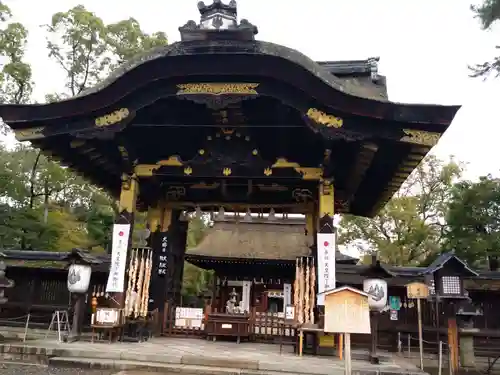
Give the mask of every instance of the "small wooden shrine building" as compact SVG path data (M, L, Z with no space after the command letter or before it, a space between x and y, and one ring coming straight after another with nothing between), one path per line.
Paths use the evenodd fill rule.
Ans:
M284 296L292 291L285 286L293 284L296 274L296 262L297 258L311 257L313 241L312 234L307 236L305 218L278 218L271 220L267 217L250 217L247 222L242 217L236 222L234 217L227 216L223 218L215 218L212 226L198 246L187 250L185 260L201 268L215 271L215 281L211 306L219 311L224 311L224 305L233 289L240 297L243 293L242 287L246 281L251 281L249 308L261 312L283 312L285 298L292 302L292 295ZM340 264L356 264L358 259L343 254L336 250L336 262Z

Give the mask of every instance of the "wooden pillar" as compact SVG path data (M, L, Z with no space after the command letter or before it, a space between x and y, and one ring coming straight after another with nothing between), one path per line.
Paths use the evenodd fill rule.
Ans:
M150 207L148 208L147 217L147 225L151 232L155 232L159 229L161 229L162 214L162 210L158 207Z
M316 233L329 234L333 234L334 232L333 222L334 212L334 189L333 180L329 179L324 179L320 181L319 190L319 197L318 208L316 218ZM324 306L318 306L316 310L316 318L320 325L320 327L324 327ZM317 283L316 292L325 292L325 285L320 285L319 272L325 272L325 270L319 269L317 267L316 276ZM324 249L323 244L317 244L317 235L314 236L315 251L314 256L316 267L319 265L318 260L318 252L320 247ZM335 268L330 267L327 272L335 272ZM336 285L329 285L327 289L332 289ZM329 260L336 255L334 254L329 254ZM333 341L329 339L325 341L329 343L335 341L333 337ZM322 258L326 261L324 266L328 263L323 255ZM328 348L330 353L334 349ZM335 251L335 247L333 247L333 252Z
M180 220L181 210L175 210L165 207L163 211L162 220L162 228L163 232L167 232L168 240L168 262L166 280L166 300L170 306L174 306L180 303L185 254L188 226L188 222Z
M126 266L128 269L129 264L128 260L132 246L134 219L136 209L137 199L139 192L139 184L137 178L137 176L124 174L122 177L122 181L119 205L119 214L115 221L116 224L130 224L130 229L127 259ZM125 291L117 293L112 293L112 298L111 299L113 307L124 308L127 281L125 279L123 287ZM129 274L127 269L125 275Z
M452 317L448 318L448 342L450 359L450 366L454 374L458 373L459 367L459 358L458 329L456 317Z

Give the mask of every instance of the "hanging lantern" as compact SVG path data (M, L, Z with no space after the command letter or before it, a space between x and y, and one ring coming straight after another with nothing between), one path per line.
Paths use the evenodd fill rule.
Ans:
M363 291L368 294L368 301L370 309L377 311L382 311L387 304L387 282L382 279L367 279L363 281Z
M91 274L91 268L89 265L73 264L69 266L67 285L69 292L74 293L86 293L89 287Z

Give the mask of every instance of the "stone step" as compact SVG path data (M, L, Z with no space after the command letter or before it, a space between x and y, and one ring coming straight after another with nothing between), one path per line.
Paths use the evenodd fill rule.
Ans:
M272 372L260 370L232 368L224 367L193 365L189 365L165 363L161 363L124 360L99 359L93 358L68 357L54 357L49 359L49 366L54 367L64 367L88 369L106 369L126 371L138 370L155 372L172 373L187 375L267 375L276 374L276 372ZM279 372L280 375L306 375L301 373ZM340 375L344 373L340 369L329 373L332 375Z
M75 357L51 357L48 363L49 367L65 368L95 369L104 370L102 369L122 371L121 375L126 375L130 371L146 371L154 373L173 373L185 375L310 375L310 373L281 371L277 369L259 369L227 367L222 367L214 366L215 362L208 365L195 365L168 363L138 361ZM375 371L367 368L368 369L353 369L353 374L360 375L421 375L426 373L400 370L388 370L380 369ZM323 369L325 375L344 375L344 369L340 367L332 367L327 369Z

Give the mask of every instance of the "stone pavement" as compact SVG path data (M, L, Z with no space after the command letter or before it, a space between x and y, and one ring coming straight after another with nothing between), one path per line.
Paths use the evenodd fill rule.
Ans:
M170 338L156 338L144 343L90 343L86 342L60 343L55 340L31 340L23 344L0 344L0 351L5 359L26 360L33 357L46 358L49 365L60 367L79 367L124 370L151 370L172 373L222 375L260 375L282 373L316 375L339 375L344 373L344 363L337 358L329 357L295 356L290 346L283 346L283 353L279 353L279 345L250 343L240 343L219 341L215 342L198 339ZM378 374L405 374L420 375L425 374L411 364L403 362L394 357L377 366L369 364L367 361L353 360L353 374L373 375Z

